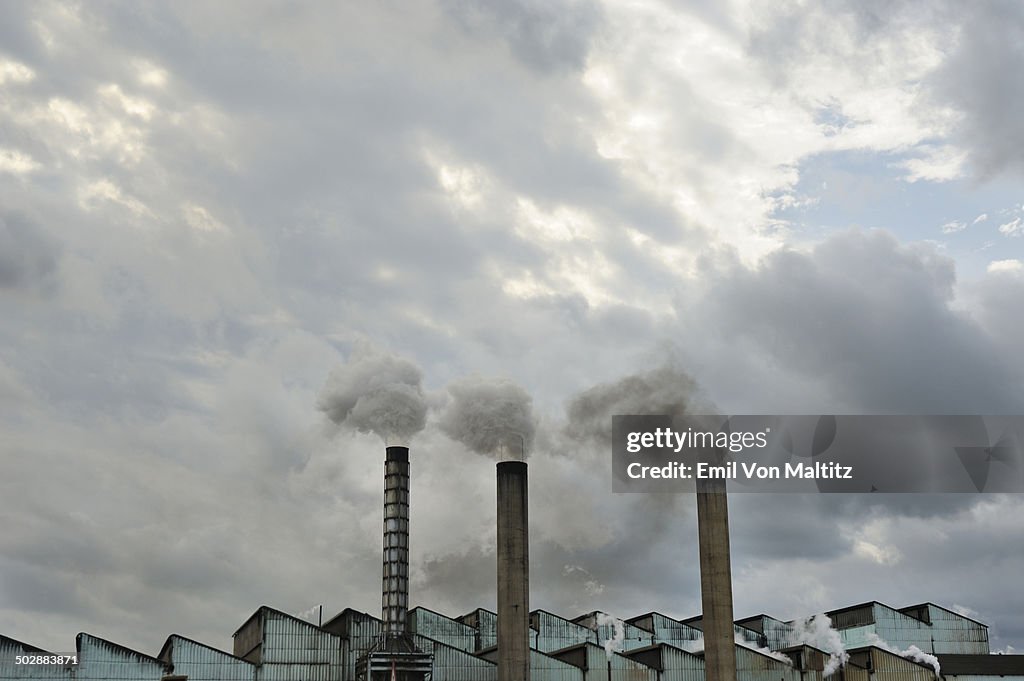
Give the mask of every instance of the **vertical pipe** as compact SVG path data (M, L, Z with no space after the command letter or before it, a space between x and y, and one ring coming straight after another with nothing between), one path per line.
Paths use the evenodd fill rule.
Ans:
M527 465L524 461L502 461L497 464L497 631L498 681L529 681L530 674L529 653L529 630L528 484Z
M384 519L382 601L382 614L385 640L405 634L408 606L409 529L409 449L403 446L388 446L386 452L384 484Z
M697 498L699 548L705 653L706 681L736 681L736 667L733 628L733 612L729 534L726 484L724 479L698 479Z

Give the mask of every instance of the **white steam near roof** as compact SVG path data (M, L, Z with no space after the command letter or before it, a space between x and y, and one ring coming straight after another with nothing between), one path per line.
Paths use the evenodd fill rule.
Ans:
M599 627L604 626L611 626L614 632L613 636L604 641L603 645L607 656L610 660L613 653L622 651L625 638L625 628L622 620L601 612L596 613L596 622Z
M824 668L823 676L830 676L847 663L849 656L845 649L839 632L832 627L831 619L825 613L795 620L791 624L788 645L798 645L805 644L823 650L829 654L829 658Z
M876 646L899 656L930 667L933 669L936 678L940 678L940 664L936 656L923 651L915 645L910 645L906 650L900 650L896 647L891 645L882 639L874 632L869 632L866 638L871 645Z

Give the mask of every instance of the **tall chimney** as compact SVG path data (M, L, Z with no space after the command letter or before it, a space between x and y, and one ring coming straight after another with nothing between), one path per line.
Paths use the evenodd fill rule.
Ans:
M386 451L384 487L384 524L382 606L383 631L386 639L400 637L405 633L408 607L409 545L409 449L403 446L388 446Z
M497 647L498 681L530 681L529 611L528 500L528 471L526 461L499 461L496 466L497 480Z
M699 552L703 617L703 629L706 671L706 681L736 681L735 641L733 631L733 610L727 496L725 479L716 479L697 480L697 504Z

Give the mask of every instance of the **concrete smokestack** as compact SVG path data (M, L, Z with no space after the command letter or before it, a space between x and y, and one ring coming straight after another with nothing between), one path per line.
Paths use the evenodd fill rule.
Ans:
M403 446L388 446L386 452L384 486L384 524L382 598L382 615L385 639L401 637L406 631L408 603L409 549L409 449Z
M498 681L530 681L529 618L528 496L528 469L525 461L502 461L497 464L497 636Z
M699 547L703 618L703 627L706 673L706 681L736 681L736 667L734 645L730 548L726 486L725 479L698 479L697 484L697 500Z

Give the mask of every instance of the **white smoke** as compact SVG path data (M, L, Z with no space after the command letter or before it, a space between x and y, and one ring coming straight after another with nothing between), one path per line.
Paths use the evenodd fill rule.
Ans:
M510 458L523 458L532 443L535 427L532 411L532 400L525 390L511 381L504 379L470 376L451 383L447 389L452 398L440 419L440 426L445 434L480 454L499 457L505 454L515 454Z
M623 648L625 637L625 632L624 621L604 613L598 612L596 615L596 622L598 626L612 626L614 633L613 637L606 639L603 645L609 660L615 652L620 652Z
M743 637L741 633L735 632L735 643L743 647L757 652L782 662L788 665L792 666L792 659L782 653L770 649L766 647L759 647L748 641Z
M832 627L831 619L825 613L795 620L791 624L787 645L800 645L805 644L823 650L829 654L829 659L826 663L823 673L826 677L832 675L848 662L849 656L845 649L839 632Z
M911 645L906 649L902 651L886 642L873 632L869 632L866 638L869 644L876 646L903 658L911 660L924 665L929 666L933 669L936 678L940 678L940 664L936 656L923 651L915 645Z
M420 369L410 361L379 349L367 342L359 342L355 346L346 363L331 371L318 399L318 407L335 423L363 432L376 434L389 443L394 439L405 445L411 437L424 428L426 421L426 405L421 385L422 375Z
M306 610L295 614L296 618L313 623L319 623L319 615L322 610L322 604L317 604Z
M566 430L569 437L576 439L591 439L601 442L611 442L611 416L617 414L664 414L678 416L688 413L715 413L713 408L699 400L697 384L689 375L673 365L667 365L658 369L625 377L613 383L597 385L575 396L567 405L568 424Z

